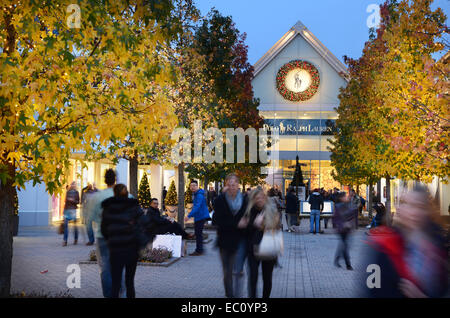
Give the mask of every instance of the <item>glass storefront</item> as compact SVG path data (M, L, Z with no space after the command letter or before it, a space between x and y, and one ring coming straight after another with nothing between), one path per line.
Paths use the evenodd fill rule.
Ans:
M70 159L71 166L68 172L68 185L75 181L81 197L82 189L90 183L96 185L97 189L101 190L106 188L103 177L106 170L115 167L112 163L96 161L96 162L85 161L77 158ZM52 195L51 201L52 221L55 222L63 219L63 215L66 191L64 191L58 195ZM80 208L77 211L77 218L80 218Z
M298 155L302 170L305 183L308 183L311 190L315 188L322 188L329 190L335 187L341 188L341 185L332 178L332 170L331 163L329 159L330 153L328 147L331 145L329 141L335 129L335 121L338 115L333 111L317 111L301 110L298 106L296 111L260 111L260 115L264 117L266 129L278 131L280 139L278 148L280 153L280 161L276 164L270 166L281 174L283 181L282 186L286 189L292 180L295 169L296 157ZM270 177L268 181L270 184Z

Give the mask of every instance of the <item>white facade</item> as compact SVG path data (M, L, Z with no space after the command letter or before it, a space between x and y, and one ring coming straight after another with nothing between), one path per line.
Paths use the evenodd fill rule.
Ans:
M310 181L310 188L323 187L327 190L340 185L331 178L330 153L327 148L330 145L328 141L331 135L300 132L281 133L287 125L296 126L295 130L300 129L304 123L319 123L319 130L327 121L334 122L337 117L335 110L339 104L339 89L346 86L347 82L344 75L347 71L344 65L301 23L297 22L255 65L255 76L252 82L255 97L260 99L259 111L271 128L280 131L279 153L280 163L272 163L272 172L266 180L270 184L274 184L284 189L292 178L297 154L301 163L306 168L302 168L305 179ZM285 99L278 91L276 84L276 80L278 72L282 66L294 60L298 60L310 63L318 70L320 78L320 84L317 91L313 97L305 101L296 102Z

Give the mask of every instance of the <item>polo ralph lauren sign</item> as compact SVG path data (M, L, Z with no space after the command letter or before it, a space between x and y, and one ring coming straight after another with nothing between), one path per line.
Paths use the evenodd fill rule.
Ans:
M264 119L264 129L268 131L278 131L280 135L332 135L336 130L336 121L329 119L324 120L318 119Z

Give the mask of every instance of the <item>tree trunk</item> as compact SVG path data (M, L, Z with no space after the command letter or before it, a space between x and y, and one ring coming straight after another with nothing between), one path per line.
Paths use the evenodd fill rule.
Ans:
M185 195L184 197L185 192L185 188L184 169L184 163L182 163L178 165L178 207L177 216L178 214L177 222L182 226L180 227L184 228L185 206L184 205Z
M391 225L392 216L391 213L391 187L390 183L391 177L388 175L386 175L386 217L386 221L388 225Z
M136 152L134 156L134 157L129 159L129 185L130 189L129 190L131 195L132 195L136 198L138 198L138 160Z
M7 165L10 179L6 180L6 184L0 183L0 256L0 298L9 297L10 293L13 247L13 242L12 221L14 206L14 195L16 190L13 185L15 174L14 166L11 165Z
M368 215L370 222L373 216L372 209L373 196L373 192L374 188L372 184L370 184L369 187L369 192L367 196L367 204L366 208L368 212Z
M207 176L206 176L204 180L204 191L206 192L208 191L208 187L207 189L209 182L209 180Z
M377 198L378 202L382 203L381 202L381 178L377 183Z

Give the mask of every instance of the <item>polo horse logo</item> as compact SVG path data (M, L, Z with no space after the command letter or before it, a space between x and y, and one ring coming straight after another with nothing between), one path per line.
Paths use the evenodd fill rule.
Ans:
M297 72L295 75L295 87L296 89L300 89L302 82L300 78L300 72Z

